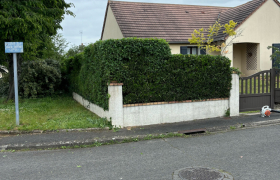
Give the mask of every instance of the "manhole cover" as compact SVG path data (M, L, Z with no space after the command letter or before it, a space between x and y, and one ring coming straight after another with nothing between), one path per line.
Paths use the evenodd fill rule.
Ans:
M173 175L173 180L233 180L233 177L227 173L224 172L220 170L208 168L200 167L187 167L189 168L185 168L175 171Z

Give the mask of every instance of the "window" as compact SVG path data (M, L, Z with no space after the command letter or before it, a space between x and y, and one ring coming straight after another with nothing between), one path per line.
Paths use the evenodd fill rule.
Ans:
M194 46L181 46L180 49L180 53L183 54L190 54L201 55L206 54L206 53L205 49L199 49L198 47Z
M257 70L257 44L249 43L247 45L247 57L246 66L247 64L246 69L249 70Z
M189 46L181 46L180 49L180 53L183 54L191 54L198 55L198 48L197 47Z

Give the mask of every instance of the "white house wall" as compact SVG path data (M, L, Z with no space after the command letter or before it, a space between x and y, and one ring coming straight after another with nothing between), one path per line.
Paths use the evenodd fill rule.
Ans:
M239 25L238 30L243 30L242 36L235 39L233 43L259 43L258 49L259 53L258 62L259 62L257 71L270 69L272 66L272 61L270 60L270 56L272 53L271 49L268 50L267 47L275 43L280 43L280 35L279 31L280 27L280 7L272 0L268 0L255 12L240 26ZM232 53L233 49L232 46L228 48L229 52L226 56L232 60L234 58ZM228 42L230 40L227 40L227 44Z
M171 51L172 54L180 54L181 52L180 51L180 47L183 46L191 46L188 44L169 44Z
M171 51L172 54L180 54L181 52L180 51L180 47L183 46L193 46L191 47L196 46L198 45L192 44L169 44ZM220 52L210 52L212 53L208 53L206 54L213 55L220 55ZM198 51L199 53L201 52L199 51Z
M102 40L113 39L120 39L124 37L117 22L112 10L110 6L108 8L106 20L103 33Z

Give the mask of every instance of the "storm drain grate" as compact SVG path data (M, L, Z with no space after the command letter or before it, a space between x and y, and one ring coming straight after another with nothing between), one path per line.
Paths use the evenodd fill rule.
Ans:
M188 167L190 168L185 168L175 171L173 175L173 180L233 180L233 177L227 173L224 172L219 170L209 168L199 167Z
M187 135L196 134L205 133L206 131L206 129L193 129L195 130L191 130L179 131L178 133Z

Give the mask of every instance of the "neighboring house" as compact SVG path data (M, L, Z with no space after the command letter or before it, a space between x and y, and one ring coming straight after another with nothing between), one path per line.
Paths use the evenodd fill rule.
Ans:
M270 69L272 65L270 58L272 51L267 49L268 46L280 46L280 3L276 0L253 0L236 7L221 7L207 6L185 5L146 3L125 2L117 1L108 1L101 38L101 40L112 39L118 39L126 37L151 38L156 37L166 39L170 45L171 50L173 54L200 54L204 52L199 49L188 41L194 29L207 28L215 23L218 19L221 24L227 23L231 20L237 22L236 30L242 30L242 35L234 40L233 45L228 47L226 56L232 60L232 66L239 68L244 76L250 75L262 70ZM228 43L229 39L220 32L214 41L218 41ZM214 55L219 53L211 53Z

